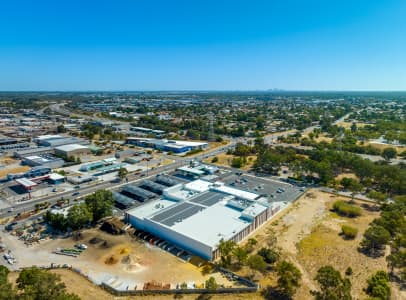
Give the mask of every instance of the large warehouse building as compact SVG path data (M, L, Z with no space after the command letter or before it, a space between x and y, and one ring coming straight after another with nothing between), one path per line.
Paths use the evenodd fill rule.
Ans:
M219 257L218 246L221 240L232 240L238 243L243 240L258 228L280 209L282 202L269 202L268 199L257 194L228 186L221 182L212 182L200 179L186 183L181 183L164 189L162 197L156 200L152 200L140 206L130 210L126 214L126 220L137 229L149 232L160 238L172 243L178 247L208 260L213 260Z
M58 146L60 147L55 147L55 154L57 155L61 155L67 157L78 157L83 155L87 155L91 154L91 151L89 147L83 145L75 144L67 144L69 145Z
M176 140L158 139L146 138L128 137L126 141L127 144L133 144L141 147L145 147L154 148L163 151L171 152L176 153L185 153L192 150L200 150L207 149L209 146L207 142L182 141Z
M41 135L43 136L39 136L33 140L40 146L51 147L56 147L71 144L79 144L83 145L84 144L88 144L88 142L80 138L68 136L54 135Z

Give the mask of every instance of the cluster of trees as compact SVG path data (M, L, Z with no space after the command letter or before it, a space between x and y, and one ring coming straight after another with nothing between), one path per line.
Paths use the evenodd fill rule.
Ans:
M94 193L85 197L84 202L70 207L70 208L66 217L62 214L49 211L44 215L44 220L50 224L55 230L65 231L70 228L70 229L75 230L80 229L103 218L112 214L112 207L114 203L112 192L107 190L99 190Z
M77 295L69 293L66 290L65 284L61 282L60 276L44 270L34 267L22 270L19 275L16 282L17 284L15 288L8 280L9 270L4 266L0 266L0 299L15 300L19 299L40 300L47 300L51 299L56 300L81 300Z
M386 300L390 298L391 290L390 291L389 277L387 273L383 271L378 271L370 277L367 281L368 286L367 284L366 292L372 299L381 300Z
M92 140L94 139L96 135L100 137L101 139L110 140L120 140L125 138L125 135L122 133L114 131L110 128L104 128L101 126L89 123L82 125L80 135L87 138L87 139Z
M388 261L392 274L395 268L399 269L401 274L406 274L406 263L404 259L406 255L406 196L396 196L392 201L381 205L381 212L380 217L374 220L364 234L364 237L361 243L361 248L366 254L374 256L384 255L383 254L384 247L389 244L391 245L391 255L388 256Z
M253 145L237 145L236 150L232 153L244 157L251 154L256 154L257 158L253 167L255 171L270 174L276 174L280 169L282 165L287 165L295 174L296 179L320 182L322 184L336 186L340 184L345 188L355 193L367 188L376 192L390 196L396 195L406 194L406 169L402 164L398 165L392 165L382 162L373 162L348 152L326 149L320 149L304 150L282 147L273 147L264 144L262 139L258 137ZM360 179L343 178L340 182L336 182L334 178L342 172L353 172Z
M220 256L220 262L221 266L233 269L238 269L245 266L252 270L252 277L257 272L264 274L269 271L275 271L278 277L278 284L276 288L268 289L264 293L284 299L291 299L300 285L302 275L298 268L290 262L284 260L280 260L280 251L276 247L276 238L273 232L270 232L267 238L266 246L261 248L257 251L254 251L257 244L256 240L251 237L244 246L238 246L234 241L221 241L219 246Z
M332 266L322 266L317 272L315 279L319 286L319 290L310 291L316 300L352 300L351 291L351 284L350 279L342 276L339 271L335 270Z

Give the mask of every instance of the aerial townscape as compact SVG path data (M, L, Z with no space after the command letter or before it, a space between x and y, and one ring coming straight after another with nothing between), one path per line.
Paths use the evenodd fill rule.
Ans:
M196 1L184 2L90 1L50 1L1 4L0 33L0 300L85 300L89 299L282 300L406 300L406 72L403 32L392 29L406 27L406 3L395 1L293 1L278 3L274 1ZM371 52L360 51L361 44Z

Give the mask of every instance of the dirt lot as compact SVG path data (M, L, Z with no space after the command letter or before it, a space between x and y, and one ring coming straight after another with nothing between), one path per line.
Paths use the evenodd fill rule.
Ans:
M29 166L11 165L2 169L0 169L0 178L5 177L10 173L22 173L27 171L31 168Z
M353 123L354 122L339 122L335 125L342 127L343 127L346 129L352 128L351 127ZM365 126L370 124L366 123L360 122L355 122L357 127L360 128L365 127Z
M396 149L398 154L404 151L406 151L406 146L402 146L386 144L374 142L368 142L364 144L367 145L369 145L380 150L384 150L386 148L394 148Z
M346 268L351 265L354 274L350 277L352 284L352 291L354 299L362 299L367 297L362 290L366 284L366 279L377 270L387 270L385 257L374 259L359 253L357 249L364 231L368 228L368 224L380 214L377 212L364 209L362 216L354 219L340 217L330 211L333 202L337 200L348 200L348 198L334 196L317 190L311 190L284 212L274 221L262 229L254 236L259 242L259 248L266 243L267 233L271 229L277 233L278 245L281 249L284 257L294 263L302 271L302 285L296 295L295 299L305 300L310 299L309 291L318 287L313 280L318 269L322 266L330 264L344 275ZM339 235L342 223L358 228L359 232L357 237L353 240L345 240ZM393 299L405 299L406 294L400 294L398 290L393 288ZM265 278L261 280L262 285L268 284L275 281L271 274L270 278Z
M218 273L202 276L201 269L189 263L185 263L176 257L158 248L146 244L127 235L113 236L96 229L85 230L79 240L70 237L63 239L48 240L26 248L17 238L7 234L3 235L3 241L12 252L17 259L16 267L24 267L34 265L67 264L79 269L92 278L96 283L115 276L119 277L120 282L136 285L141 289L144 282L154 280L175 285L183 282L201 284L211 276L215 277L218 282L227 286L232 284ZM73 248L76 243L85 243L89 247L78 258L51 253L57 248Z
M228 154L222 153L215 156L219 159L218 160L215 164L219 166L221 166L230 167L232 161L236 156ZM242 167L241 169L244 170L250 170L253 165L256 159L256 156L248 156L247 159L247 164ZM210 157L204 160L204 162L211 163L214 156L212 157Z

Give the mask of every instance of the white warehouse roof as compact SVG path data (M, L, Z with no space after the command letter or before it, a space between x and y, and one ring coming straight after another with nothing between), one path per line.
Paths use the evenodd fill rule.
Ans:
M64 145L56 147L54 148L57 150L67 152L83 149L90 149L87 147L82 145L76 144L67 144L69 145Z

